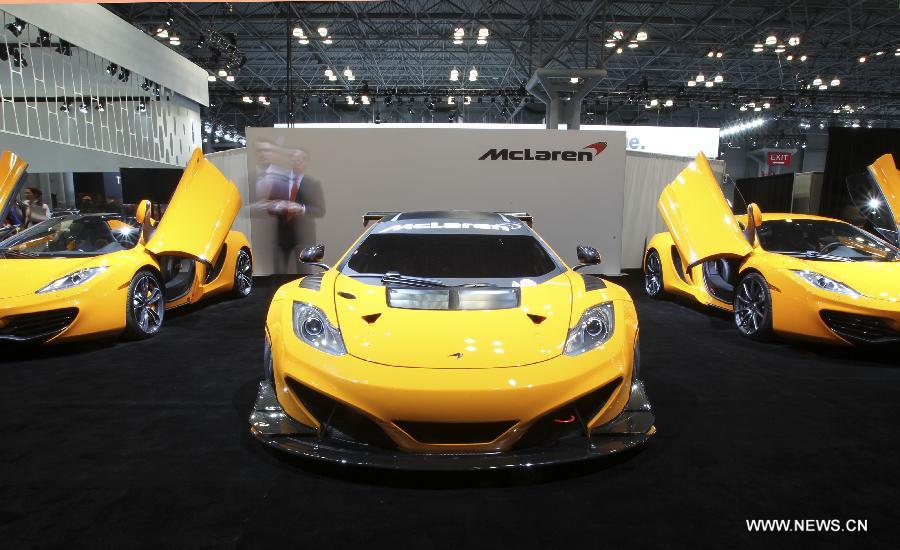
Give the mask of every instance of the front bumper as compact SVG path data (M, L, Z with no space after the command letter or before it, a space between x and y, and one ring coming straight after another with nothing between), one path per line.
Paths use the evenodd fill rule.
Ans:
M581 461L620 453L639 446L655 434L655 418L641 380L632 384L629 399L622 412L610 422L586 431L564 437L542 446L494 452L406 452L353 441L339 433L330 432L325 435L314 429L294 421L284 411L278 401L273 387L269 381L262 381L250 416L251 434L270 447L298 456L339 464L348 464L386 469L439 471L444 470L491 470L524 468Z

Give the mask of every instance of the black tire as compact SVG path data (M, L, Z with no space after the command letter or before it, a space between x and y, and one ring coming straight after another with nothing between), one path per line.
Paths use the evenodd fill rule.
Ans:
M759 341L769 341L775 336L772 327L772 304L770 291L766 279L758 273L752 272L742 277L735 289L733 306L735 323L739 331L748 338Z
M157 334L162 326L165 315L165 298L164 287L156 274L149 270L141 270L135 274L128 289L126 305L126 325L124 333L125 337L131 339L144 339L149 338Z
M655 299L663 298L664 290L663 274L660 255L655 249L651 249L646 256L644 267L644 289L648 296Z
M253 283L252 272L252 258L249 252L245 249L240 249L235 261L234 281L232 290L232 294L236 297L242 298L248 296L251 292Z

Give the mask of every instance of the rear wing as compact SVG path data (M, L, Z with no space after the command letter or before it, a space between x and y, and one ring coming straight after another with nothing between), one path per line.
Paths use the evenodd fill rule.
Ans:
M381 219L399 214L399 212L375 211L367 212L363 215L363 226L366 227L369 222L382 220Z
M529 227L533 227L533 217L530 213L524 212L494 212L497 214L508 217L515 218L525 223Z
M369 222L378 221L388 217L395 216L401 212L377 211L371 211L365 213L363 216L363 226L366 227ZM517 219L530 227L533 225L533 216L526 212L493 212L496 214L507 217Z

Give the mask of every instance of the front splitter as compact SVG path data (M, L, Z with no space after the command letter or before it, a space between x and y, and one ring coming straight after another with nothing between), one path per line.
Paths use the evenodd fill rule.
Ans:
M251 434L269 447L297 456L336 464L396 470L440 471L459 470L479 471L521 469L578 462L614 455L640 446L656 433L654 418L641 383L633 384L631 399L622 414L611 422L593 430L590 437L578 436L560 439L547 446L492 453L415 453L398 451L331 437L320 437L315 430L297 423L283 412L270 383L262 381L250 419Z

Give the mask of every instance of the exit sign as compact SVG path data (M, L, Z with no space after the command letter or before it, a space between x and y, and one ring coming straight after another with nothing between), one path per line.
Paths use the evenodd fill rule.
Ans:
M792 152L768 152L767 157L767 164L770 166L789 166L792 161Z

